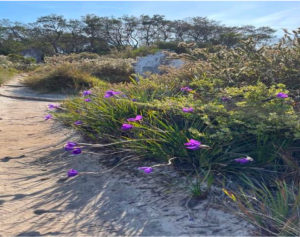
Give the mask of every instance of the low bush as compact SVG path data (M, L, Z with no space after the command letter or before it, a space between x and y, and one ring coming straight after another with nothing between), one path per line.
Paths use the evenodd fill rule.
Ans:
M281 158L278 154L278 149L285 149L295 141L300 138L299 119L293 108L293 101L289 99L277 98L277 94L284 90L284 85L278 85L278 90L274 87L269 89L263 84L241 88L227 88L227 97L229 101L222 100L222 94L203 98L197 98L198 94L192 93L186 94L178 89L168 95L163 95L163 90L157 86L146 92L145 87L142 80L138 86L120 84L109 87L113 90L122 91L126 98L121 97L115 98L103 98L104 89L95 90L96 97L93 97L93 103L86 103L82 100L70 101L65 104L67 111L84 110L82 114L72 113L65 115L68 119L67 124L80 119L85 125L78 128L93 137L97 137L99 142L108 133L112 143L126 138L132 141L124 146L149 157L165 161L172 157L177 157L182 163L189 163L204 168L210 167L215 170L232 173L239 172L254 172L257 165L262 169L271 170L277 169L282 162ZM144 118L143 123L135 123L135 128L124 136L124 132L120 128L127 118L130 118L137 114L142 114ZM189 138L197 139L211 147L207 150L192 152L185 149L184 144ZM255 161L244 169L233 160L247 155L253 157ZM189 107L195 109L190 113L184 113L182 109ZM249 91L241 96L238 91ZM88 120L84 117L88 114ZM234 103L235 99L239 102ZM146 80L148 86L149 80Z
M105 84L100 81L104 81L112 83L129 82L131 81L130 77L134 72L133 65L132 67L133 60L129 59L123 59L101 58L97 55L98 59L87 59L87 57L93 58L96 54L85 54L81 54L55 56L55 57L46 59L46 65L42 66L31 73L29 77L25 81L26 85L35 89L41 89L51 91L69 91L73 89L76 91L93 86L97 84Z
M64 63L69 62L69 63L82 61L83 60L88 60L86 59L95 60L100 59L100 57L98 54L92 53L85 52L77 54L61 55L55 55L51 57L45 57L45 63L47 64L51 64L51 65Z
M0 56L0 66L3 68L11 68L13 67L13 63L12 62L8 60L7 56L1 55Z
M185 53L189 52L184 47L180 47L178 46L179 42L156 42L156 47L161 50L169 50L178 54Z
M11 68L5 68L0 65L0 85L4 83L13 77L17 72L15 69Z
M137 57L141 57L146 56L150 54L154 54L160 50L157 47L153 46L149 47L145 46L141 46L138 48L133 48L128 46L122 49L113 49L111 50L109 55L107 55L107 57L112 58L122 58L124 59L129 58L136 59Z
M83 89L92 87L97 84L98 80L90 75L89 73L81 71L82 70L78 69L73 65L68 63L65 63L55 67L49 66L40 67L33 72L29 74L29 76L24 80L24 84L30 87L38 90L47 91L75 92Z
M126 82L130 82L131 81L130 76L134 73L134 69L132 65L133 61L134 60L128 59L116 59L106 58L102 58L99 60L94 60L84 61L77 64L76 63L76 67L77 67L84 72L90 73L91 75L96 77L102 80L112 83Z

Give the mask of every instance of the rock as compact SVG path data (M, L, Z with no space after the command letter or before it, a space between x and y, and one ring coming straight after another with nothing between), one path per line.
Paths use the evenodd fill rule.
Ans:
M39 63L43 62L44 58L44 55L42 51L35 49L26 49L21 52L21 56L22 55L26 58L31 57L35 59L37 64L38 63Z
M137 57L137 63L133 64L136 75L137 74L146 77L145 73L147 72L151 72L153 74L160 74L162 73L159 69L160 66L172 66L176 68L177 68L181 67L184 63L184 61L180 59L167 59L167 55L161 51L160 51L155 54L149 55L145 57Z

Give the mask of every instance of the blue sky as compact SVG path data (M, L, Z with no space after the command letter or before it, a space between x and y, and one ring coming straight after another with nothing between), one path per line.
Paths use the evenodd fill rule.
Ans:
M206 16L211 19L213 19L230 26L237 26L250 24L257 26L270 26L278 31L278 35L281 35L281 28L286 28L290 30L300 27L300 2L276 1L269 2L246 1L248 2L226 1L215 2L203 1L193 2L183 1L159 1L161 2L153 1L101 1L96 2L82 1L73 1L57 2L39 1L41 2L31 1L10 2L0 2L0 19L9 19L13 21L28 22L33 22L39 17L53 13L63 15L68 19L77 19L86 14L95 14L101 16L121 16L125 14L138 16L142 14L149 14L147 15L160 14L165 15L167 19L183 19L187 17L200 16Z

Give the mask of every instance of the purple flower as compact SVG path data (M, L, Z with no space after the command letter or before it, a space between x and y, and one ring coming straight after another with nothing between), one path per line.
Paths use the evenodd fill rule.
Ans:
M72 152L72 154L76 155L81 153L81 149L79 148L75 148Z
M57 105L49 104L48 107L50 109L54 109L59 107L59 105Z
M230 99L226 97L222 97L221 100L224 101L228 101Z
M78 171L74 170L75 169L71 169L67 172L67 176L69 177L73 177L77 175L78 175Z
M80 113L79 110L75 110L76 113Z
M288 96L288 95L281 92L277 94L277 97L280 98L287 98Z
M188 87L181 87L181 90L182 92L187 91L189 92L193 90L192 89Z
M250 162L253 161L253 158L252 158L248 156L247 157L238 159L235 159L235 161L241 164L245 164Z
M116 95L121 94L121 92L118 92L110 90L108 92L107 90L104 96L104 98L108 98Z
M78 143L73 142L69 142L64 146L65 150L73 150L74 148L77 144Z
M136 98L133 98L131 101L135 102L138 101Z
M142 115L138 115L134 118L130 118L126 120L130 122L139 121L143 119Z
M83 96L87 96L93 93L89 90L85 90L87 91L83 91Z
M43 119L48 120L52 118L52 116L53 115L49 114L43 117L45 118Z
M85 99L85 102L88 102L93 101L89 98Z
M137 169L142 170L145 172L143 173L149 173L153 172L153 168L151 167L140 167Z
M196 150L200 148L201 142L198 141L193 139L190 139L188 143L184 143L184 145L185 145L187 149Z
M186 113L192 112L195 110L191 107L187 108L183 108L182 111Z
M74 122L74 125L79 125L83 123L82 121L78 121Z
M129 124L123 124L121 128L123 130L129 130L133 128L133 125Z

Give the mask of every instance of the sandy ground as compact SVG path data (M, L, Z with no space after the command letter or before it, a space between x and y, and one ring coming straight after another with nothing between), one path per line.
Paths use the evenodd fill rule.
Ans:
M102 163L109 158L103 154L87 154L88 150L77 156L71 156L61 148L68 141L79 141L80 137L69 129L64 128L52 120L44 121L43 117L47 112L47 106L50 102L8 98L0 96L0 236L121 236L234 236L242 236L249 235L247 224L234 216L212 206L209 200L201 201L192 205L190 211L184 206L188 193L178 186L170 185L177 177L171 166L159 168L152 173L146 175L135 168L141 165L146 166L150 164L142 161L118 167L104 174L82 174L64 181L68 169L73 168L83 172L102 172L109 168ZM58 98L51 95L39 95L25 88L4 86L0 88L0 94L13 95L20 95L24 94L44 98ZM21 77L17 76L9 85L20 85L18 81ZM189 220L189 212L194 216L194 221Z

